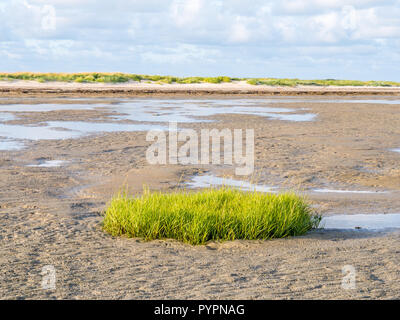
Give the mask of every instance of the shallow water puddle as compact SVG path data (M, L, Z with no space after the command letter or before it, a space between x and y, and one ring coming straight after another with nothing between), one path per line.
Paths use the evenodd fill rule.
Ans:
M119 119L152 122L167 122L171 121L182 122L202 122L205 120L199 120L195 117L204 117L222 114L243 114L263 116L280 120L297 121L311 121L317 115L309 114L293 114L285 115L285 113L296 113L300 109L280 108L276 108L265 106L272 100L262 100L258 99L250 100L182 100L152 99L142 100L139 99L135 100L121 100L120 103L112 104L57 104L53 103L45 104L20 104L0 105L0 111L19 112L44 112L64 110L90 110L100 108L104 108L121 113L126 114L118 117ZM275 102L282 102L278 100Z
M364 99L366 100L358 99L306 99L302 99L295 98L291 99L274 99L264 100L265 102L272 103L341 103L345 104L350 103L356 103L360 104L364 103L369 104L385 104L394 105L399 104L400 106L400 100L395 100L375 99L377 100L371 99Z
M9 125L1 123L16 119L15 115L21 112L44 112L66 110L87 110L104 109L122 114L109 119L112 120L129 120L145 122L167 122L171 121L185 123L214 121L210 120L198 119L198 117L207 117L219 115L234 114L254 115L282 121L306 122L315 120L317 114L307 113L301 113L306 109L282 108L271 107L267 104L278 103L309 102L372 103L383 103L394 104L400 102L396 100L334 100L278 99L245 99L185 100L163 99L123 99L114 104L101 103L91 104L59 104L55 103L41 104L20 104L0 105L0 146L0 150L16 150L23 147L22 140L61 139L76 138L89 134L104 132L143 131L155 129L165 130L165 127L149 124L130 124L114 122L106 122L98 123L82 121L50 121L37 126L25 125ZM400 149L394 149L395 152L400 152Z
M395 148L397 149L391 149L391 151L400 153L400 148Z
M316 118L316 114L313 114L308 113L304 114L271 114L267 115L268 117L279 120L287 121L304 122L308 121L312 121Z
M373 229L383 229L400 228L400 214L357 214L355 215L336 215L324 217L321 222L320 227L324 227L326 229Z
M15 116L13 114L9 113L0 113L0 122L4 122L12 120L16 119L15 118Z
M129 124L116 122L116 120L127 120L162 123L171 121L184 123L197 122L207 122L215 120L198 119L197 117L205 117L229 114L241 114L262 116L270 119L301 122L314 120L316 114L302 113L305 109L276 108L265 106L270 100L251 99L233 100L185 100L163 99L123 99L113 104L102 103L90 104L59 104L55 103L41 104L18 104L0 105L0 150L15 150L23 147L23 140L45 140L78 138L88 134L105 132L144 131L157 129L166 130L165 126L150 124ZM45 112L65 110L98 110L100 109L115 112L121 114L117 116L109 116L110 122L106 122L102 119L102 123L82 121L52 121L44 122L39 125L12 125L1 123L15 119L20 112Z
M50 121L46 123L53 129L58 128L70 130L69 132L78 132L82 135L98 133L105 132L112 132L135 131L142 131L155 130L157 129L162 130L166 130L166 127L158 125L146 124L131 124L114 122L104 123L76 121Z
M201 100L197 101L187 100L138 100L119 104L117 108L118 112L126 114L117 118L122 119L126 119L138 121L165 122L171 121L182 122L205 122L205 120L196 119L196 117L206 117L218 115L233 114L256 115L279 120L296 121L311 121L317 116L314 114L296 114L300 109L280 108L276 108L265 106L264 100L248 100L244 101L228 100Z
M388 104L392 105L399 104L400 106L400 100L387 100L379 99L373 100L375 99L357 100L350 100L352 99L346 100L342 100L339 99L335 100L322 100L318 102L338 103L359 103L378 104Z
M400 100L386 99L318 99L312 98L308 99L300 98L292 97L294 98L283 98L261 99L207 99L185 100L180 100L190 103L211 103L215 105L225 106L240 105L245 106L254 105L260 103L266 103L270 104L279 103L326 103L358 103L381 104L400 104ZM179 100L168 99L158 100L159 101L164 101L168 103L179 103ZM150 101L142 99L141 101Z
M137 131L144 131L157 129L164 130L164 126L159 126L147 124L135 124L111 123L100 123L73 121L51 121L43 123L43 126L14 125L0 124L0 150L15 150L23 148L23 141L19 140L52 140L78 138L88 134L94 134L104 132Z
M45 126L12 125L0 124L0 137L5 137L8 139L33 140L44 140L61 139L74 138L79 137L83 133L68 131L56 130L50 126Z
M360 214L356 215L336 215L324 217L323 218L320 225L321 228L330 229L377 229L400 228L400 214ZM202 176L196 176L192 177L192 181L186 184L191 188L203 188L221 186L229 186L246 191L256 191L260 192L273 193L277 192L277 188L264 185L257 185L244 181L218 177L211 175L206 175ZM374 191L362 191L340 190L320 189L321 192L357 193L378 193ZM381 194L385 192L377 192Z
M67 163L68 163L68 161L60 160L48 160L43 162L39 164L26 165L29 167L44 167L48 168L53 167L59 167Z
M204 188L212 186L230 186L242 189L248 191L271 192L275 192L279 188L263 185L258 185L245 181L237 180L229 178L223 178L211 175L206 175L202 176L196 176L192 177L192 181L187 184L193 188ZM386 191L375 191L353 190L324 189L313 189L312 192L321 193L340 193L345 194L349 193L362 194L380 194L389 193Z
M0 151L13 150L19 150L23 148L24 148L24 144L22 142L13 140L11 139L2 139L0 136Z
M387 191L373 191L355 190L346 190L328 189L314 189L311 191L319 193L345 193L364 194L378 194L387 193Z
M106 107L110 105L106 104L65 104L50 103L46 104L16 104L0 105L0 111L17 112L45 112L65 110L91 110L95 108L102 107Z
M194 176L191 182L188 182L187 185L192 188L204 188L216 186L229 186L240 189L246 191L270 192L277 192L273 190L277 188L264 185L256 185L246 181L234 180L235 179L217 177L212 175L206 175L202 176Z

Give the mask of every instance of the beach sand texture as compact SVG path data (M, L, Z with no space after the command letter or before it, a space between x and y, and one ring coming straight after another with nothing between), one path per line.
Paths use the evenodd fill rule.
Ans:
M312 299L398 299L400 290L400 231L371 232L364 230L316 230L304 236L266 241L235 241L195 247L170 240L146 242L139 239L113 238L101 230L102 213L111 196L125 184L132 193L141 191L144 183L152 190L175 190L181 188L197 174L233 175L232 168L209 166L149 166L145 158L145 152L150 143L145 140L146 132L111 132L61 140L41 140L26 142L26 149L0 151L0 296L4 299L80 299ZM400 147L400 105L372 103L329 103L308 101L299 103L277 103L274 107L294 108L300 113L314 113L318 120L301 122L283 121L253 115L221 114L209 118L219 122L185 124L191 128L255 128L257 183L284 187L310 189L327 187L359 190L386 190L390 192L370 195L314 194L309 198L322 214L384 213L400 211L400 154L389 150ZM105 109L70 110L24 112L7 124L37 125L46 121L84 120L88 122L98 122L116 115ZM33 104L38 103L78 103L65 98L53 99L47 96L39 99L25 99L33 92L29 88L22 101L14 90L10 99L0 101L0 105L15 103ZM43 290L41 270L44 265L53 265L56 270L56 290ZM347 264L356 268L356 289L347 290L342 287L342 269ZM52 160L65 160L59 167L29 166ZM339 97L322 95L317 99L335 99ZM12 85L1 83L0 90L5 95L4 88Z

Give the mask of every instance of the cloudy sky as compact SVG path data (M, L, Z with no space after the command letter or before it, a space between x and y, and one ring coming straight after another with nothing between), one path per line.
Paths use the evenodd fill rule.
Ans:
M277 0L271 1L213 0L0 0L0 71L36 71L49 72L114 71L147 74L167 74L181 76L199 75L208 76L220 75L258 77L280 77L394 80L400 81L400 0Z

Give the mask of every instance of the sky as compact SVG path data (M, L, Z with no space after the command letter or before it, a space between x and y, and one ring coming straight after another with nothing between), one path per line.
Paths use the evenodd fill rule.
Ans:
M141 74L155 74L183 76L276 77L280 78L386 80L400 81L400 0L278 0L272 1L212 0L0 0L0 72L26 71L45 72L123 72Z

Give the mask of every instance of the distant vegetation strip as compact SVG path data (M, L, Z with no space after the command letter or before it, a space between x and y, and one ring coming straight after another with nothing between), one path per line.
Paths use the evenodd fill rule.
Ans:
M175 83L182 84L205 83L228 83L238 81L245 81L249 84L254 85L285 86L293 87L301 85L324 86L370 86L385 87L400 86L400 82L386 81L367 81L328 79L318 80L284 79L272 78L232 78L227 76L209 77L181 77L154 75L145 75L121 73L97 73L93 72L89 73L38 73L20 72L18 73L0 73L0 81L27 80L42 82L49 82L53 81L64 82L91 83L123 83L131 81L138 82L147 82L163 84L171 84Z

